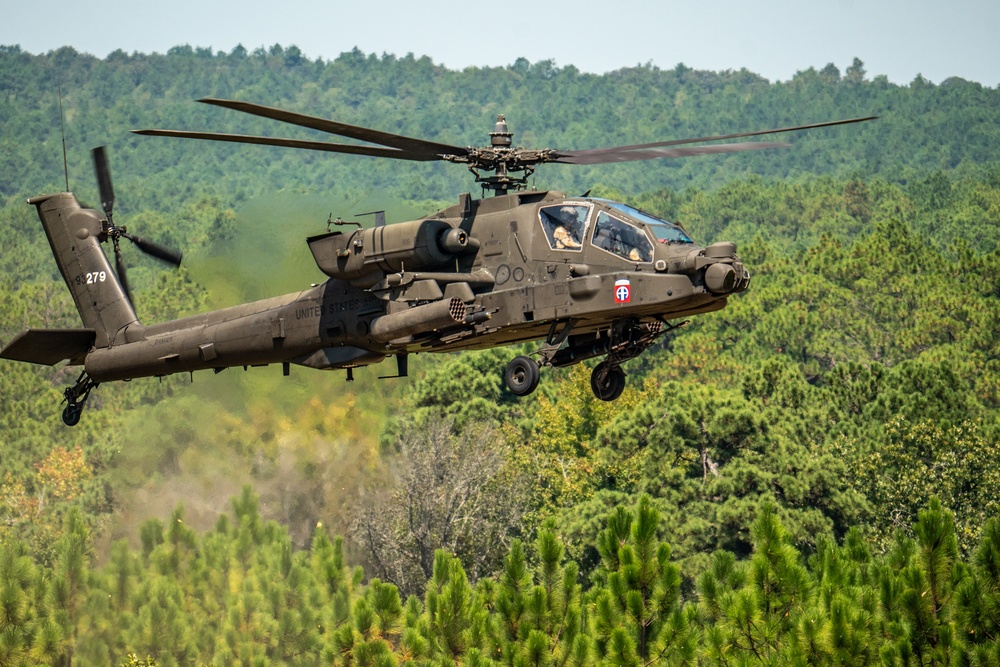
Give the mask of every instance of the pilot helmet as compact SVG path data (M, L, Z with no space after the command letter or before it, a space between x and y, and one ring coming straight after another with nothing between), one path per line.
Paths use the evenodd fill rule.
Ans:
M577 227L579 224L579 219L576 207L570 206L562 206L559 210L559 216L562 222L573 227Z

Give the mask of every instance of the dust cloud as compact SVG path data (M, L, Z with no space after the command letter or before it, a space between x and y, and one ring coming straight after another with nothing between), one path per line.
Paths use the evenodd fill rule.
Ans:
M122 448L116 458L115 482L120 509L106 532L106 542L122 537L137 543L138 527L151 517L165 522L178 505L184 505L185 522L197 530L210 530L221 514L230 512L232 500L247 483L260 496L262 517L286 524L298 546L306 544L316 524L321 521L333 533L346 533L355 501L380 463L379 436L411 384L410 379L380 380L376 377L394 372L378 366L355 370L355 381L349 384L343 371L323 372L292 366L290 377L283 377L280 364L262 368L234 368L215 374L208 370L172 380L171 395L154 405L143 406L123 416ZM295 292L326 279L313 262L305 237L325 232L329 215L373 226L374 216L355 217L357 213L385 210L388 223L413 219L433 211L378 200L335 201L319 196L283 193L251 201L238 211L234 233L202 255L186 258L192 279L206 288L211 309L229 306L246 301Z

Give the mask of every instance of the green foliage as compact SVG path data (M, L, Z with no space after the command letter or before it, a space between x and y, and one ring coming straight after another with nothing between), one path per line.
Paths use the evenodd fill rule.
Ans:
M966 644L961 654L969 665L994 665L1000 655L1000 639L994 629L1000 619L1000 521L992 517L983 528L982 537L973 557L971 575L964 580L955 591L957 606L956 621L966 629L964 636Z
M296 550L284 528L261 520L259 501L249 489L233 501L230 521L203 535L185 528L179 508L163 541L148 552L134 552L119 541L109 562L95 567L86 557L86 533L78 517L69 516L56 565L37 567L23 551L9 546L0 551L0 664L185 664L366 665L382 667L446 665L580 667L815 664L822 665L994 664L999 631L1000 522L991 516L971 560L962 559L951 513L934 498L919 513L910 538L901 536L886 554L875 555L855 528L839 542L824 539L808 559L796 548L773 505L764 505L749 528L751 551L745 559L727 551L715 551L693 589L685 590L683 569L672 558L670 545L658 538L665 522L648 496L608 514L596 543L601 557L593 583L585 590L551 522L542 526L531 550L513 541L501 572L471 585L459 558L438 550L422 599L411 595L404 604L395 586L375 578L362 585L362 574L346 566L341 539L333 541L318 527L309 549Z
M646 664L680 657L682 662L691 661L696 640L680 608L680 570L670 559L670 547L656 539L659 517L649 498L643 495L639 500L634 517L620 506L609 521L608 528L598 536L598 545L607 579L607 589L593 594L596 612L596 632L597 650L600 657L611 664Z
M979 540L979 532L988 518L1000 511L1000 498L997 494L1000 473L995 463L1000 452L995 436L988 435L981 422L968 422L945 429L928 420L912 422L897 417L888 424L885 439L874 451L860 453L856 446L846 445L840 450L849 461L853 486L868 496L876 510L868 521L875 543L883 548L890 544L895 532L910 527L928 497L936 496L954 511L958 546L967 555Z
M345 215L387 207L392 221L417 214L374 202L371 191L437 208L457 192L450 168L206 143L124 139L127 129L152 126L270 134L274 124L190 102L204 96L239 98L458 145L482 144L497 112L507 113L523 145L572 148L633 143L879 113L877 122L799 136L793 150L545 171L537 185L619 198L683 223L699 241L736 240L754 285L720 312L701 316L628 365L630 387L613 405L597 401L588 390L588 364L550 373L531 400L510 397L500 377L510 348L415 360L410 381L376 385L373 371L349 391L320 374L281 379L265 375L133 383L95 392L82 425L66 430L57 417L60 392L79 370L4 363L0 379L0 664L331 664L498 667L693 664L1000 664L1000 545L996 434L1000 433L1000 194L997 90L958 80L897 86L867 76L858 59L843 74L833 65L772 84L744 70L719 73L640 66L597 77L547 61L451 72L423 58L346 53L332 62L310 61L293 46L224 53L178 46L165 55L111 53L104 61L65 48L40 56L0 47L1 101L0 225L10 233L0 264L10 278L0 290L0 336L5 342L25 327L77 327L78 318L49 258L48 244L24 196L62 188L54 71L63 83L71 183L85 201L95 197L85 146L110 143L122 221L141 234L185 249L189 269L169 274L135 252L127 255L140 317L151 322L298 288L319 277L297 239L320 228L332 206ZM363 555L375 580L346 565L363 541L330 540L326 532L359 527L364 506L380 547ZM412 550L408 576L378 560ZM140 505L135 529L110 523ZM247 486L224 514L225 498Z
M488 421L497 421L504 412L511 409L514 397L504 390L502 375L494 371L508 362L508 350L498 349L478 351L449 356L441 363L433 365L421 379L412 396L412 424L406 424L405 428L420 428L446 415L454 420L455 427L461 429L469 420Z
M44 572L34 564L30 556L23 549L13 545L0 546L0 664L7 665L36 664L53 664L60 657L64 639L63 628L55 618L57 608L49 603L49 581Z
M788 541L788 536L771 507L765 507L753 525L752 534L754 552L749 561L739 565L738 575L733 569L733 562L717 551L712 568L701 576L698 586L706 612L715 623L708 636L710 654L723 661L731 653L738 662L741 658L762 664L777 664L794 659L811 658L819 652L817 633L800 637L800 621L806 614L812 594L808 572L802 565L800 555Z

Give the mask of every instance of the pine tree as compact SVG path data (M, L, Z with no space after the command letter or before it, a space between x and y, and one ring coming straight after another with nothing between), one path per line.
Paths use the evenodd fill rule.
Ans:
M919 665L948 665L960 651L962 638L956 631L954 596L968 574L968 567L959 561L957 541L951 513L942 507L938 498L932 498L926 509L920 510L914 529L915 539L899 536L893 550L889 553L881 574L881 601L885 642L880 653L887 664L909 665L912 661Z
M670 561L671 548L657 539L659 515L648 496L642 495L639 500L633 514L621 507L609 517L608 526L598 537L598 547L602 560L602 572L608 584L591 594L594 606L593 630L599 660L603 663L620 667L659 664L693 664L697 638L692 624L694 610L682 607L680 593L681 581L679 568Z
M737 564L730 554L714 554L712 567L699 578L699 592L702 598L701 604L713 626L708 629L706 650L710 659L726 664L732 659L737 664L781 664L803 657L803 650L820 653L816 632L807 629L805 637L800 636L800 620L805 616L811 589L811 580L798 552L789 542L788 536L771 505L764 504L760 509L758 517L751 529L753 553L749 561Z
M66 516L62 536L56 546L56 560L53 570L52 594L56 620L61 624L64 640L60 662L67 667L74 665L74 656L79 635L78 623L87 593L87 578L91 545L90 532L85 523L81 512L74 507Z
M35 565L23 547L15 544L5 544L0 547L0 665L13 667L25 664L57 664L61 659L64 649L64 627L54 618L44 572Z
M956 590L956 617L959 627L964 629L965 646L959 651L960 662L976 666L1000 666L1000 519L994 517L983 527L981 540L974 554L972 571Z

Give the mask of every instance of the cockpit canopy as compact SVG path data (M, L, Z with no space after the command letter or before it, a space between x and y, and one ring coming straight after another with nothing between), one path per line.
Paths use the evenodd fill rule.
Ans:
M594 247L633 262L645 263L653 260L653 242L692 244L692 240L679 225L661 219L628 205L604 199L583 199L539 208L539 220L552 250L581 251L588 240Z
M690 244L694 242L680 225L656 217L650 214L625 204L608 200L596 200L638 221L646 224L658 241L669 243L679 243Z

